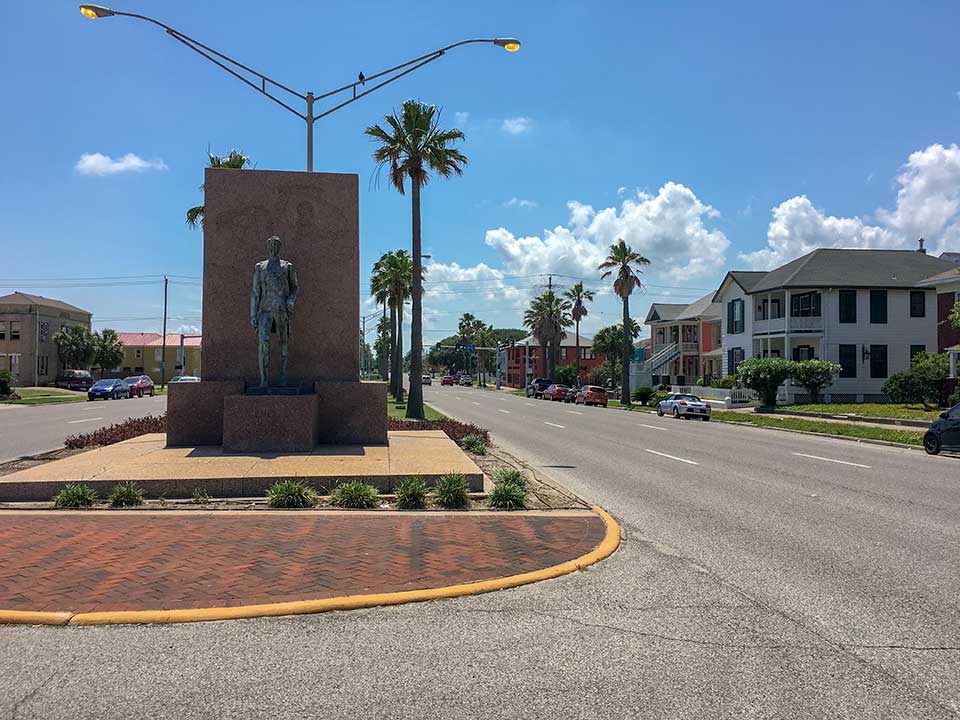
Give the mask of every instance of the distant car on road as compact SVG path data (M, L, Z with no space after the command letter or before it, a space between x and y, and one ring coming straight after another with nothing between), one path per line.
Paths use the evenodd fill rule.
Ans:
M155 384L149 376L145 375L126 377L125 380L133 397L143 397L146 395L155 396Z
M54 383L56 387L74 390L87 390L93 385L95 381L90 372L86 370L66 369L60 372L57 376Z
M546 378L534 378L526 387L525 393L527 397L542 397L543 393L552 383Z
M942 413L939 419L933 422L923 438L923 445L926 452L932 455L936 455L943 449L960 451L960 402L948 410Z
M455 376L448 374L441 377L441 386L449 385L452 386L456 385L457 379Z
M199 382L202 380L196 376L176 376L170 379L169 383L180 383L195 382Z
M551 384L543 391L542 396L544 400L557 401L563 401L570 390L566 385Z
M575 387L570 388L563 399L563 403L575 403L580 388L575 386Z
M608 394L605 388L595 385L585 385L577 392L575 402L576 404L591 405L600 405L604 407L608 407Z
M671 414L676 418L698 418L704 421L710 421L711 405L697 396L690 394L671 393L657 404L657 413L660 417L666 414Z
M130 388L123 379L100 379L88 389L88 401L92 401L98 399L102 399L106 400L124 398L130 399L131 395Z
M432 379L430 375L426 374L424 374L421 378L421 384L424 385L432 385Z
M473 382L473 377L469 374L461 374L458 381L458 385L463 386L472 386Z

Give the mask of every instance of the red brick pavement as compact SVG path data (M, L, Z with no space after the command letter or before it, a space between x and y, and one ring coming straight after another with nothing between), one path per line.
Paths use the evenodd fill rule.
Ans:
M594 514L393 513L359 514L242 512L238 513L62 512L12 513L0 511L0 610L85 612L220 607L328 598L349 595L422 589L496 578L536 570L577 558L595 548L604 539L605 523Z

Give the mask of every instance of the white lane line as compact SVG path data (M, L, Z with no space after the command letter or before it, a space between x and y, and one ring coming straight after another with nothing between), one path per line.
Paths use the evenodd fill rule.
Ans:
M560 428L564 430L565 426L550 422L544 421L544 424L550 426Z
M845 461L807 454L794 452L793 455L803 457L852 466L867 469L872 469L868 465Z
M509 414L510 414L511 411L499 408L498 407L498 411L502 413Z
M678 457L664 453L649 449L645 449L646 452L667 458L685 463L692 465L700 465L697 462L690 460Z
M455 399L460 400L464 399L463 398L459 396L455 396Z
M572 414L579 415L583 415L583 413L581 412L571 410L567 410L567 412Z
M647 428L661 431L665 431L669 429L664 427L658 426L656 426L640 423L639 422L638 426Z
M82 419L71 421L67 421L67 424L73 424L94 421L103 420L103 417L97 417L91 418Z
M535 405L532 403L526 402L525 405L532 407Z
M479 402L473 401L472 400L472 404L477 405L475 406L479 406L480 404Z

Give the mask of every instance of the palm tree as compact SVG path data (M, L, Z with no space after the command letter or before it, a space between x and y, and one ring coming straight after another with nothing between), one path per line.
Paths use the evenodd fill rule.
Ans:
M403 400L403 355L402 332L404 303L411 297L413 278L413 265L410 255L404 250L386 252L376 263L371 278L371 292L378 301L386 300L390 311L391 337L390 354L391 358L390 383L390 391L399 402Z
M576 352L576 368L578 381L581 372L580 353L580 341L579 328L580 322L588 313L585 303L594 301L594 291L584 289L582 282L578 282L568 290L563 293L563 297L572 302L572 317L575 324Z
M623 345L623 327L618 324L604 327L597 331L593 338L592 349L595 356L604 356L608 361L610 368L610 379L615 385L616 363L618 356L622 357ZM631 318L628 325L628 335L630 339L628 346L632 346L632 340L639 335L640 329L638 324Z
M468 159L451 145L464 139L464 134L458 129L442 130L439 125L440 109L411 99L403 103L401 111L385 117L389 131L378 125L372 125L364 132L379 144L373 156L379 168L389 167L390 182L403 196L406 177L411 179L413 280L412 296L411 359L410 395L407 405L406 417L422 419L424 415L421 380L423 355L422 338L422 274L420 192L429 179L428 171L432 171L443 177L461 174Z
M390 291L386 273L387 257L390 253L384 253L373 266L370 278L370 291L376 302L383 306L383 316L378 325L378 335L386 327L386 333L388 341L380 358L380 368L381 378L385 381L389 379L388 366L389 359L393 357L396 318L394 308L390 306L390 320L387 326L386 314L390 296Z
M621 403L628 406L630 402L629 373L629 363L633 348L630 333L629 298L635 288L644 288L638 274L642 274L641 266L650 264L649 260L633 250L620 238L617 243L610 246L607 258L599 265L598 270L605 270L600 279L604 279L616 272L616 277L613 284L615 292L621 299L623 308L622 323L625 340L622 349L621 388Z
M478 331L475 336L475 341L479 346L487 348L496 346L497 339L492 325L487 325L481 322ZM491 351L487 349L477 351L480 359L479 368L482 374L479 379L481 386L486 387L486 373L489 369L490 363Z
M231 150L227 156L218 156L208 152L208 167L212 168L245 169L251 162L249 157L237 150ZM188 209L186 216L187 225L192 228L202 227L205 215L205 205L200 205ZM203 190L202 184L200 189Z
M566 335L565 329L572 324L570 313L572 307L570 302L549 290L534 298L524 315L524 325L529 328L540 344L544 360L544 369L547 379L553 379L557 346Z
M116 368L123 362L123 345L114 329L106 328L101 331L93 334L93 360L99 366L101 379L105 370Z
M87 365L93 360L95 352L93 337L90 332L85 326L77 324L68 326L57 332L52 339L57 348L59 357L65 369L86 369Z

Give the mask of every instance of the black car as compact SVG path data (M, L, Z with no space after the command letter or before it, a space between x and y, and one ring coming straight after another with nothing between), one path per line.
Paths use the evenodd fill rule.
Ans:
M64 369L57 376L55 380L55 387L73 390L87 390L93 385L95 381L90 372L86 370Z
M580 386L574 386L567 392L563 400L564 403L575 403L577 394L580 390Z
M943 449L960 451L960 402L950 409L942 413L939 419L933 422L923 439L923 446L927 453L933 455L937 454Z
M550 380L543 378L534 378L526 387L525 393L527 397L542 397L544 390L552 384Z

